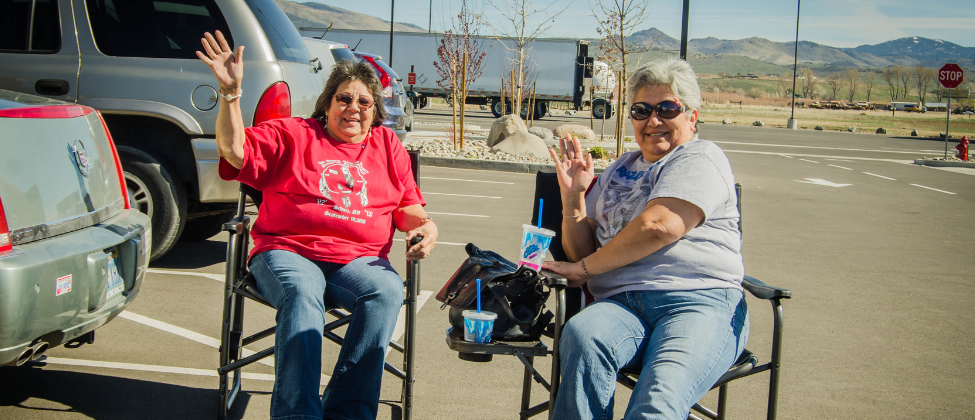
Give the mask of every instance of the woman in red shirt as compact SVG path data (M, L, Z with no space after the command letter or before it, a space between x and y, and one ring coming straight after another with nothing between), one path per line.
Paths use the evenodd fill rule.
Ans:
M222 98L218 110L216 132L221 178L247 183L264 193L259 216L252 230L254 242L249 265L260 291L278 311L275 344L275 380L270 417L294 419L360 419L376 417L385 354L403 298L402 281L387 259L395 228L406 233L407 241L418 235L424 238L406 252L408 261L425 258L433 249L439 230L423 209L425 203L412 175L408 154L394 133L380 124L385 118L379 80L369 64L340 61L333 70L311 118L289 118L273 120L245 129L239 103L243 73L242 46L234 53L219 30L215 37L208 33L202 41L205 51L196 53L215 73ZM323 395L319 396L322 340L326 307L340 307L353 313L336 365Z

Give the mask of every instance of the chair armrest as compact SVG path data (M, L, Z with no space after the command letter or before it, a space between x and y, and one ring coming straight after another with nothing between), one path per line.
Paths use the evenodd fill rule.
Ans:
M239 234L243 234L249 229L250 221L250 216L244 216L242 217L236 217L227 222L223 224L223 231L229 232L233 232Z
M559 289L563 289L567 287L567 279L559 274L552 271L543 269L539 272L547 279L548 286Z
M760 299L766 300L778 298L783 298L787 299L791 298L791 290L770 286L753 277L745 275L741 285L754 296Z

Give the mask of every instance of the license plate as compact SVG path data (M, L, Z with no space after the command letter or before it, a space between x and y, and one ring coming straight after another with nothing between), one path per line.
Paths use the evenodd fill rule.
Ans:
M106 300L110 299L122 293L124 289L124 283L122 277L119 272L117 259L118 255L116 250L113 250L108 253L108 263L107 274L108 278L107 285Z

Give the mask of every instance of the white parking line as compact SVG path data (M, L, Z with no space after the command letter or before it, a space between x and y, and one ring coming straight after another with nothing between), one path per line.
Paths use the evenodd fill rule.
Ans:
M464 179L445 178L431 177L425 177L421 176L420 179L448 180L451 181L471 182L492 183L497 184L514 185L514 183L507 182L491 181L480 180Z
M956 195L956 193L942 190L917 184L910 184L910 185L935 191L952 195Z
M794 159L794 157L793 156L785 155L780 155L780 156L792 159Z
M812 163L817 163L817 164L821 162L819 162L800 158L799 160Z
M147 269L147 273L161 274L184 275L188 275L208 278L222 282L224 282L224 274L219 274L201 273L170 270L151 269Z
M828 166L833 167L834 167L847 170L853 170L853 169L841 166L831 164L827 164Z
M199 376L218 377L217 369L201 369L127 363L96 361L64 358L48 357L43 361L51 364L88 367L118 369L162 373L181 374ZM243 372L241 378L246 379L269 381L274 381L274 375L268 374L260 374ZM323 375L323 384L327 380L327 376Z
M769 144L741 142L715 140L712 142L720 144L755 146L770 147L783 147L808 149L831 150L849 151L868 152L898 153L903 154L912 154L914 155L926 152L929 153L935 153L939 151L935 150L917 150L913 151L909 150L887 150L865 149L845 148L818 146L811 146L788 144Z
M477 217L486 218L491 217L486 215L464 214L447 213L437 212L429 212L428 210L427 214L442 215L454 216L471 217Z
M440 195L453 196L464 197L481 198L500 199L503 197L489 196L470 195L460 194L439 193L429 192L423 192L423 195Z
M896 180L895 178L891 178L886 176L875 174L867 172L862 172L865 174L873 176L878 177L889 180Z

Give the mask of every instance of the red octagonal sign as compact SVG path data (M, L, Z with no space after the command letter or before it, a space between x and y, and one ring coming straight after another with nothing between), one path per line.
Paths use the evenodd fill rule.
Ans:
M961 67L953 63L947 63L939 70L938 79L942 86L949 89L955 88L960 85L963 79L963 71Z

